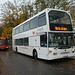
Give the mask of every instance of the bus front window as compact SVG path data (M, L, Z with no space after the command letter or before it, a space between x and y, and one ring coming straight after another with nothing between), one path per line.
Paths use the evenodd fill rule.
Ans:
M0 40L0 45L8 45L8 40Z
M67 13L59 11L58 11L53 10L49 12L49 23L53 23L64 24L71 24L70 17Z
M64 33L66 34L62 33L49 33L49 40L48 38L49 42L49 47L58 47L65 48L69 48L73 46L73 35L72 34L68 34Z

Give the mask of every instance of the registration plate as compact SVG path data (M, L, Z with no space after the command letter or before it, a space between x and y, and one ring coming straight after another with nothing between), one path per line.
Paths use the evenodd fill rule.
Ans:
M60 54L68 54L70 52L63 52Z

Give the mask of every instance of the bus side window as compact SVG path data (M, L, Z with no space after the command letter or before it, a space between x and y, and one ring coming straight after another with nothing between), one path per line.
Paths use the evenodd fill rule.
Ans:
M15 30L15 34L18 34L19 32L19 28L18 26Z
M22 47L23 43L23 39L19 39L18 41L18 45L21 45Z
M43 35L41 35L40 38L40 43L41 47L47 47L47 34Z
M28 38L24 38L24 46L29 46L29 39Z
M18 39L15 39L15 45L18 45Z
M19 28L19 31L20 33L23 32L23 26L22 24Z
M37 28L38 22L38 17L33 18L30 22L30 29L32 29Z
M24 31L28 31L29 29L29 22L25 23L23 27L24 27Z
M39 27L46 25L46 13L44 13L38 16L40 17L38 18L39 22Z
M15 35L16 31L15 33L15 28L13 31L13 35Z

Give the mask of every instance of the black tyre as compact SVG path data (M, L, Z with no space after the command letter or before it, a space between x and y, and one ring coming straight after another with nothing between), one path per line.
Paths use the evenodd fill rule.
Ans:
M34 59L37 59L37 52L35 51L34 50L33 55Z
M18 50L16 46L16 53L18 53Z

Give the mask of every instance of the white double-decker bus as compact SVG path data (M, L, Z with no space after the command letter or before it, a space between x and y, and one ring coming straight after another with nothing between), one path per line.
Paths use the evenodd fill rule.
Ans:
M13 29L12 40L13 38L12 46L13 50L17 52L22 53L27 55L32 56L35 58L39 58L47 60L51 60L61 58L69 57L73 56L75 52L73 46L73 36L72 27L71 18L69 14L65 11L53 9L48 8L40 12L34 16L22 23L14 28Z

